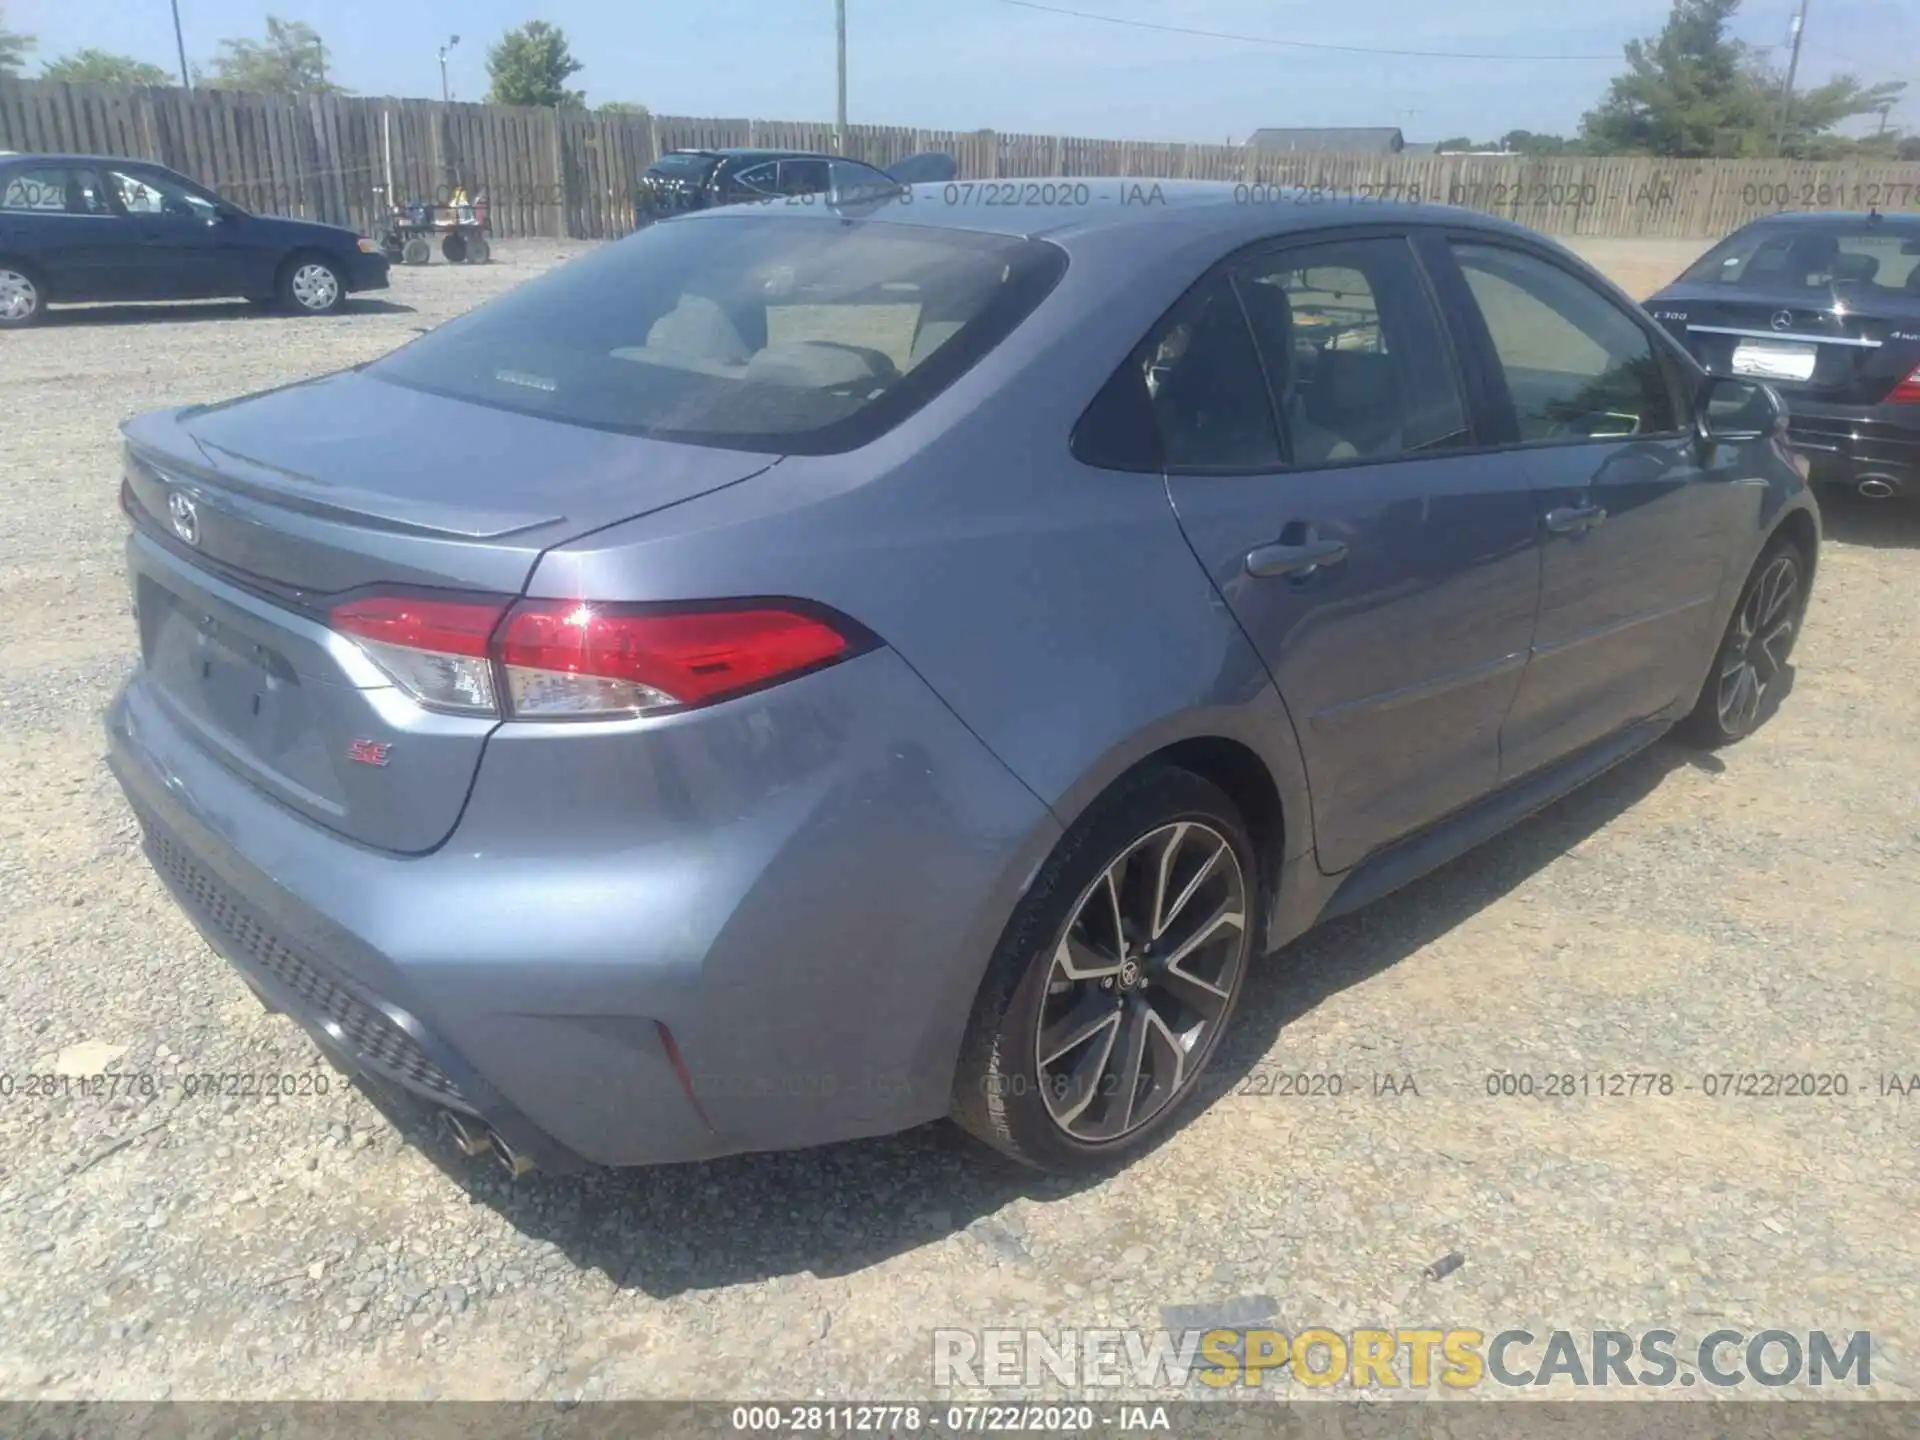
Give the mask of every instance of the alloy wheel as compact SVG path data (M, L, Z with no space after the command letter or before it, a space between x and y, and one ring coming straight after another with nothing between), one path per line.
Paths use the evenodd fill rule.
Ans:
M1101 1144L1117 1141L1147 1125L1196 1079L1222 1028L1246 956L1247 886L1238 855L1223 833L1199 821L1179 821L1152 830L1121 851L1080 898L1053 952L1035 1034L1035 1056L1042 1097L1052 1122L1077 1141Z
M38 304L37 290L32 281L25 275L15 270L0 268L0 319L16 321L24 320L34 313Z
M295 300L305 309L312 311L324 311L332 308L339 298L339 279L325 264L309 263L299 267L293 274L290 287Z
M1785 664L1793 642L1798 617L1799 567L1792 554L1778 554L1756 579L1738 613L1722 656L1716 694L1716 708L1722 730L1731 735L1743 734L1757 723L1763 702Z

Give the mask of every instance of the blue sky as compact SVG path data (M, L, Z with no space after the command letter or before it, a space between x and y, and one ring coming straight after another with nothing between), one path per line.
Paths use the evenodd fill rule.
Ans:
M850 121L1183 141L1240 140L1259 125L1399 125L1416 141L1466 133L1485 139L1513 127L1569 133L1615 72L1623 41L1658 30L1669 0L1056 0L1062 7L1122 18L1330 45L1506 55L1603 55L1599 61L1436 59L1319 51L1165 33L1045 12L1003 0L848 0ZM450 67L455 98L480 99L485 89L484 50L504 30L535 17L561 24L586 67L574 80L592 103L624 98L670 114L830 120L834 103L833 0L413 0L179 0L190 61L205 63L223 37L260 34L267 12L315 24L331 47L336 79L358 94L437 95L437 47L458 31ZM1920 87L1920 5L1913 0L1814 0L1800 73L1813 82L1845 69L1870 80L1909 79ZM168 0L0 0L9 27L39 36L39 60L94 45L177 68ZM1746 0L1736 30L1753 44L1783 43L1796 0ZM1895 123L1920 131L1920 94L1896 111Z

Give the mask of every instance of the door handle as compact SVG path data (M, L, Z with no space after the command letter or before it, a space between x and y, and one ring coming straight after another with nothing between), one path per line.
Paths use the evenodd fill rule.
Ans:
M1349 547L1342 541L1330 539L1315 539L1299 544L1276 543L1255 548L1245 556L1245 569L1254 578L1274 578L1288 575L1303 578L1324 566L1338 563L1347 557Z
M1544 522L1548 530L1560 534L1580 534L1595 528L1603 522L1607 513L1603 507L1591 503L1577 506L1555 508L1546 514Z

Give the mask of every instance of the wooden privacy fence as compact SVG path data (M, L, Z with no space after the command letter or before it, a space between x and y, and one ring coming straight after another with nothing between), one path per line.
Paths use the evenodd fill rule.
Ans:
M620 114L348 96L283 96L160 87L108 87L0 80L0 150L76 152L152 159L169 165L254 210L301 215L368 230L388 198L443 200L457 187L487 196L497 235L608 238L635 227L634 181L663 149L751 144L832 151L834 132L829 124ZM1513 218L1552 234L1710 239L1777 208L1920 210L1920 162L1676 161L1642 158L1275 154L1226 145L1196 145L854 125L846 136L845 153L881 166L928 149L955 155L964 181L1016 181L1201 178L1235 182L1250 203L1268 200L1275 185L1316 187L1325 204L1372 196L1440 201ZM1085 203L1086 187L1006 184L984 199L1066 205Z

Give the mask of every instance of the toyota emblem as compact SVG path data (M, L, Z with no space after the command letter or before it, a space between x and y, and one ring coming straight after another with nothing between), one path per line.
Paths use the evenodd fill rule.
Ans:
M198 524L196 508L193 501L184 492L176 490L169 495L168 510L173 532L189 546L198 546Z
M1772 328L1776 331L1787 331L1793 327L1794 321L1791 311L1783 309L1775 312L1772 316L1770 321Z

